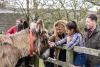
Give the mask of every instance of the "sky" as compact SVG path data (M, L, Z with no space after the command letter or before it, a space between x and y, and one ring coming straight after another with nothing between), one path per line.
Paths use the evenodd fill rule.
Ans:
M10 1L10 6L14 5L17 9L18 7L22 6L22 7L26 8L26 0L9 0ZM100 9L100 6L93 6L91 9L88 9L92 11L97 11L97 9ZM49 5L52 4L52 0L48 0L48 3L45 4L49 4ZM29 0L30 1L30 9L32 7L32 0ZM66 0L67 3L70 2L70 0ZM42 4L44 1L43 0L40 0ZM41 8L41 5L38 7ZM44 8L47 8L47 6L44 7ZM44 0L47 1L47 0ZM78 0L81 1L81 0ZM16 2L14 3L14 2ZM56 0L55 0L56 1ZM21 5L22 4L22 5ZM20 5L20 6L19 5ZM59 6L59 5L58 6Z

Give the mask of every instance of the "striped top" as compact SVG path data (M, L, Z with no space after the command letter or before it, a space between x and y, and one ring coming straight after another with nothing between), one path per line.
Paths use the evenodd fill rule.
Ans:
M81 46L81 47L85 46L85 42L84 39L80 33L76 33L70 36L71 38L71 40L69 42L68 40L67 36L68 38L67 34L66 37L56 42L55 43L56 47L58 45L63 45L61 44L67 43L65 45L69 48L73 47L74 46Z

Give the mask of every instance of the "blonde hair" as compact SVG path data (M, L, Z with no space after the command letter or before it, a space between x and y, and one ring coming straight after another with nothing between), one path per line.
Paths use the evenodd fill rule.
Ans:
M66 28L66 24L68 23L67 20L59 20L55 22L53 27L54 31L54 35L57 36L56 29L55 30L56 25L60 24L64 26L65 30Z

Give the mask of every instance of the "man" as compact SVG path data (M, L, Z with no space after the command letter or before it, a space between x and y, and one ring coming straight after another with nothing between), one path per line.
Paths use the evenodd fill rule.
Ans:
M95 14L91 14L87 16L86 21L86 34L87 32L86 37L86 47L89 48L95 49L99 50L100 48L100 28L97 24L97 16ZM100 67L100 57L93 56L91 55L87 55L87 67L96 67ZM88 65L89 65L90 66L88 66Z

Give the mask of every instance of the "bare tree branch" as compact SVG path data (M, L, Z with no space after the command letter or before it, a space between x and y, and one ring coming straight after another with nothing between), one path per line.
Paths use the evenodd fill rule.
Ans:
M99 3L89 0L85 0L88 2L93 4L94 5L100 6L100 2L97 2Z
M66 13L67 20L69 20L69 15L67 10L62 1L63 0L58 0L64 9Z

